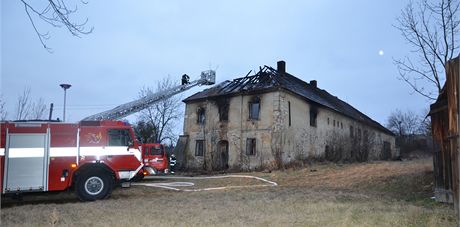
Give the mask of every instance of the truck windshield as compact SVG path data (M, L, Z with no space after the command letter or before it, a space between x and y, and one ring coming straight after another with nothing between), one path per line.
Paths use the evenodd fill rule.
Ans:
M151 155L163 155L163 151L160 146L156 146L158 147L151 147Z
M112 129L108 130L109 141L108 142L108 146L130 146L133 144L133 140L130 133L129 129Z

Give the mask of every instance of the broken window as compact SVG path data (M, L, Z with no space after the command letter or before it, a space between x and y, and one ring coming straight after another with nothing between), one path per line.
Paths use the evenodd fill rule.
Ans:
M195 155L196 156L203 156L204 154L204 140L196 140Z
M257 97L250 102L249 103L249 119L252 120L259 120L260 104L260 99L261 98Z
M310 126L316 127L317 125L317 119L318 111L317 107L313 106L311 106L310 111Z
M256 154L256 139L254 138L247 138L246 149L246 155L248 155L252 156Z
M344 123L340 122L341 129L343 129L343 124Z
M218 99L216 102L218 108L219 116L219 121L228 121L229 107L229 99L227 98L221 98L223 99Z
M197 114L197 123L200 124L205 124L206 117L205 114L205 108L200 107L199 109L198 107Z

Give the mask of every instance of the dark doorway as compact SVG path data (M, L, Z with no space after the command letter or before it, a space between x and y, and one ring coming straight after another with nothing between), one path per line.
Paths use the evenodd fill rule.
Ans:
M218 143L218 154L220 159L219 166L219 170L225 170L229 168L228 162L229 160L229 148L228 141L224 140L223 140Z
M391 159L391 144L388 142L384 141L383 143L383 147L382 156L381 155L382 160L387 160Z

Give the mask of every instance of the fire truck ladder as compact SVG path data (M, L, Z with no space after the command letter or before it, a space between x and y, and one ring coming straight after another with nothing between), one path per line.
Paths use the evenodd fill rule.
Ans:
M106 111L86 117L81 121L90 121L113 120L117 120L142 110L161 100L166 99L170 97L190 89L196 86L207 85L211 85L215 83L215 71L211 70L201 72L201 78L197 80L165 90L158 92L149 94L137 100L124 104L118 106L110 110Z

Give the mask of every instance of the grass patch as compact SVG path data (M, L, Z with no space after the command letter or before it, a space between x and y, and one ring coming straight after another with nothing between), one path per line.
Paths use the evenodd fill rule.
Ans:
M71 199L73 195L65 193L27 195L23 203L11 205L8 201L2 200L1 218L3 226L146 226L154 225L159 226L376 226L458 226L451 206L436 203L430 199L432 195L432 182L431 161L427 159L404 162L387 162L359 163L338 165L331 163L313 164L301 169L289 169L267 173L255 172L250 174L269 179L278 183L278 187L244 188L218 191L198 192L177 192L161 189L138 186L127 189L116 189L108 200L85 203ZM204 187L220 186L236 184L240 185L253 184L249 181L230 179L220 179L216 181L207 180L201 183Z

